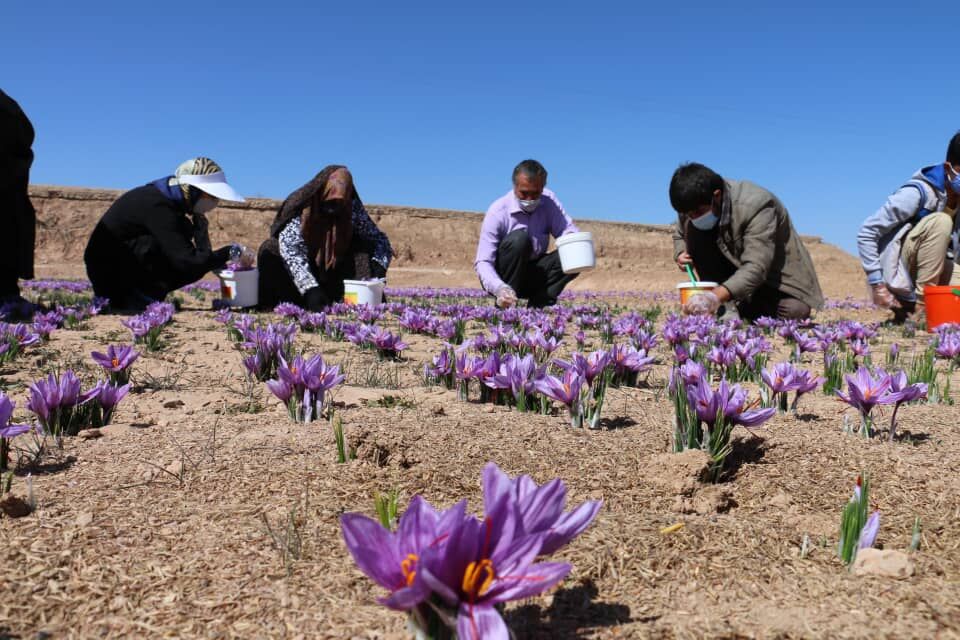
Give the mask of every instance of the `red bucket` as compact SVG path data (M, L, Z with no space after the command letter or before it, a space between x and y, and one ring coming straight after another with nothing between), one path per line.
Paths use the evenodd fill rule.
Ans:
M937 286L929 285L924 287L924 301L926 308L927 331L932 331L938 326L949 323L960 323L960 287L950 286Z

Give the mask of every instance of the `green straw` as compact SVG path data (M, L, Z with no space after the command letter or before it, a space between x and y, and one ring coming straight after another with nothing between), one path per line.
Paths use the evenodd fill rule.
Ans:
M957 296L960 296L960 289L954 288L950 292Z
M695 286L697 285L697 281L692 270L691 266L688 264L685 265L687 273L692 284Z

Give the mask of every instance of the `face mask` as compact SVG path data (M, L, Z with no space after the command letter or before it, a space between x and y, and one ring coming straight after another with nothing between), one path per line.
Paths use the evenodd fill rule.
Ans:
M540 202L540 198L530 200L519 200L519 204L522 211L526 213L531 213L538 207Z
M718 217L711 209L709 212L691 220L691 223L698 229L702 231L707 231L712 229L718 224Z
M216 199L205 197L201 197L194 205L192 209L193 213L198 214L205 214L217 207L218 202Z
M960 174L956 173L952 171L948 171L948 175L953 172L953 177L949 179L949 184L952 191L956 194L960 194Z

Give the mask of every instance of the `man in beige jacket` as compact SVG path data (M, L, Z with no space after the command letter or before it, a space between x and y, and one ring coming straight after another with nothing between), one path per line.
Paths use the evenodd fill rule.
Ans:
M714 314L724 305L733 305L743 319L752 320L762 316L798 319L809 317L813 309L822 307L823 297L812 261L792 224L786 208L772 193L750 182L726 180L703 164L691 163L680 166L674 173L669 188L671 204L678 214L674 235L674 257L681 270L692 264L701 280L718 282L719 286L711 292L694 295L683 308L689 314Z

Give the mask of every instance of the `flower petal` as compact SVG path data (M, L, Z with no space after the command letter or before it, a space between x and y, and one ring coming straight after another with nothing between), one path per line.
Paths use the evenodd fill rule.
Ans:
M472 605L468 603L462 603L459 609L457 621L457 634L458 640L510 640L510 635L507 627L501 616L493 607L484 605Z
M509 586L503 588L497 593L488 597L486 602L503 602L528 598L544 592L558 584L568 575L573 567L567 563L560 563L547 562L536 564L528 567L525 572L515 575L508 575L499 582L510 582Z
M551 555L570 541L581 534L593 521L602 505L602 501L591 501L585 502L576 509L560 517L546 536L540 551L541 556Z
M392 591L404 586L406 582L401 570L401 560L398 556L395 537L377 522L366 516L354 513L348 513L341 516L341 527L345 542L358 567L363 573L382 586Z

